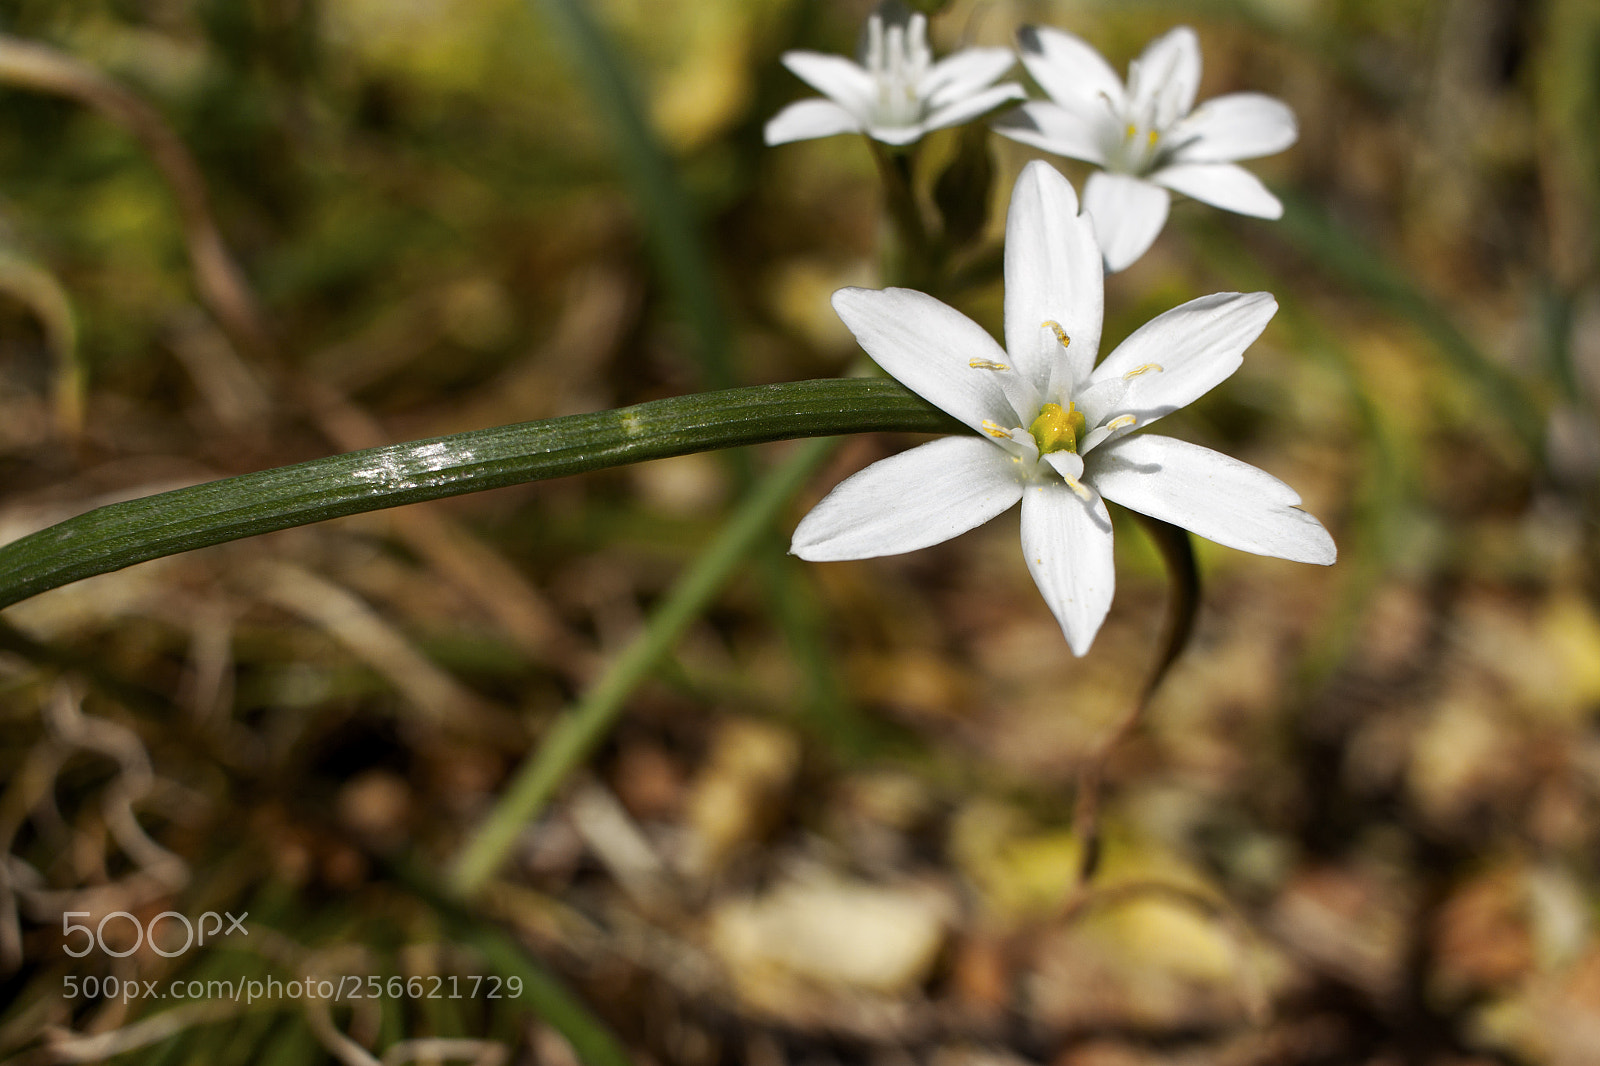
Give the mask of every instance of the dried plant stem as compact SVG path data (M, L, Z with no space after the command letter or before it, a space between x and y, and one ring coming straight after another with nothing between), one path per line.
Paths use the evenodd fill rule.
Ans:
M78 330L70 299L58 280L47 270L11 252L0 252L0 290L28 306L40 322L54 361L52 388L52 405L58 431L68 439L79 437L83 430L85 381L78 350Z
M506 1045L494 1041L457 1038L417 1038L393 1044L382 1057L383 1066L394 1066L417 1061L434 1062L470 1060L473 1066L498 1066L509 1058L510 1050Z
M58 1029L50 1031L45 1044L53 1061L60 1063L104 1062L118 1055L157 1044L190 1028L222 1020L241 1013L241 1008L229 1000L211 1000L185 1004L111 1031L89 1035L81 1035Z
M156 110L90 65L43 44L0 34L0 84L69 97L99 112L137 139L173 190L200 299L239 348L257 360L270 360L274 349L262 315L249 285L229 252L212 215L205 180L187 148Z

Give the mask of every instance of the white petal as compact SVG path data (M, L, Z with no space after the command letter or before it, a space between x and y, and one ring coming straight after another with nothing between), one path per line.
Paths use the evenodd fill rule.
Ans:
M873 77L865 68L842 56L806 51L788 51L780 59L789 70L817 90L862 118L871 113L876 97L876 87Z
M764 134L766 145L771 146L802 140L824 137L847 132L859 132L862 128L859 120L848 111L830 99L812 98L791 103L766 123Z
M886 126L870 123L866 125L865 132L874 139L886 144L897 146L909 145L920 139L930 128L926 123L919 122L908 126Z
M1008 102L1025 98L1025 92L1019 84L1007 82L955 100L928 115L922 124L925 130L940 129L960 125L985 114Z
M1085 211L1093 220L1095 232L1108 272L1117 272L1131 265L1148 249L1163 228L1168 214L1170 197L1166 190L1147 181L1124 174L1096 172L1087 181L1084 194Z
M1291 146L1297 138L1297 124L1293 111L1279 99L1257 93L1235 93L1208 100L1174 127L1167 135L1180 146L1176 152L1176 161L1183 163L1228 162L1274 154Z
M1016 55L1008 48L979 48L975 47L956 52L937 62L927 73L918 87L919 96L923 97L930 108L937 109L973 94L991 85L1015 65Z
M839 484L802 519L793 536L790 552L810 561L826 561L867 558L906 552L940 543L980 525L1013 506L1023 493L1018 461L987 440L967 436L942 438L872 464Z
M1282 204L1253 174L1239 166L1227 163L1202 164L1194 163L1167 167L1151 175L1151 180L1193 198L1220 208L1251 216L1272 219L1282 217Z
M1041 396L1054 397L1062 385L1069 389L1086 377L1098 350L1102 323L1104 290L1100 256L1089 221L1079 214L1077 197L1070 183L1049 164L1035 160L1025 166L1015 185L1008 212L1004 253L1005 290L1004 315L1008 355L1019 370L1032 380ZM1056 324L1070 341L1064 349L1051 324Z
M1084 469L1084 460L1078 453L1069 451L1058 451L1043 455L1044 460L1065 480L1081 481Z
M1032 101L998 118L990 125L995 131L1009 138L1051 153L1102 165L1108 160L1106 147L1115 135L1115 120L1103 106L1092 108L1071 108L1047 101Z
M1134 114L1158 129L1165 129L1189 112L1193 106L1201 75L1201 61L1198 40L1192 28L1179 26L1151 42L1130 68L1128 92Z
M1336 560L1336 547L1330 535L1317 519L1299 508L1300 498L1289 486L1266 472L1213 450L1171 438L1140 433L1104 445L1086 459L1089 481L1107 498L1129 508L1179 526L1221 544L1248 552L1329 566Z
M980 368L984 365L1005 365L1006 354L986 331L960 313L928 295L901 287L878 290L846 287L833 293L833 307L864 349L892 378L980 433L985 419L1011 429L1017 421L993 370Z
M1114 591L1113 541L1110 519L1102 499L1090 488L1083 489L1090 499L1082 499L1062 481L1029 483L1022 496L1021 538L1027 567L1059 624L1074 655L1086 654L1108 611Z
M1243 351L1256 339L1276 312L1277 304L1269 292L1247 294L1227 293L1201 297L1159 315L1134 332L1097 367L1092 378L1096 384L1122 376L1128 387L1116 401L1117 410L1084 411L1092 426L1112 414L1133 413L1141 427L1193 401L1232 374L1242 362Z
M1121 80L1095 49L1079 37L1048 27L1023 26L1017 31L1020 53L1025 67L1043 90L1058 103L1069 105L1075 102L1090 101L1103 108L1102 96L1110 101L1119 112L1127 99Z

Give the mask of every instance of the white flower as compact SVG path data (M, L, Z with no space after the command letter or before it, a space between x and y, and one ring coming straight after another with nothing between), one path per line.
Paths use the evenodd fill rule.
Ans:
M1294 113L1280 100L1256 92L1219 96L1193 108L1202 65L1195 31L1182 26L1151 42L1130 68L1126 88L1094 48L1075 36L1050 28L1023 27L1018 33L1023 63L1051 100L1028 102L993 125L1003 135L1052 153L1091 162L1105 169L1092 175L1084 190L1084 208L1092 216L1108 269L1118 271L1138 259L1160 233L1167 216L1171 190L1224 209L1274 220L1282 215L1282 205L1257 178L1234 161L1273 154L1291 146L1298 136Z
M848 132L860 132L889 145L908 145L932 130L964 124L1009 101L1026 98L1020 83L992 84L1015 64L1015 55L1007 48L969 48L934 63L927 41L927 19L921 13L905 16L902 8L885 4L868 17L863 66L842 56L806 51L787 51L781 59L788 69L823 94L825 99L807 99L788 105L765 125L765 141L768 146Z
M1048 164L1035 160L1020 175L1009 207L1005 251L1004 350L976 323L930 296L907 289L840 289L832 304L868 354L901 383L983 435L945 437L873 464L841 483L800 522L790 550L807 560L859 559L904 552L946 541L1022 503L1021 535L1026 564L1076 655L1087 651L1108 610L1114 587L1111 523L1102 497L1237 549L1299 561L1330 564L1337 554L1332 539L1291 488L1263 471L1203 447L1152 434L1125 435L1195 400L1230 375L1277 308L1267 293L1211 295L1177 307L1144 325L1094 368L1101 330L1103 290L1101 255L1070 184Z

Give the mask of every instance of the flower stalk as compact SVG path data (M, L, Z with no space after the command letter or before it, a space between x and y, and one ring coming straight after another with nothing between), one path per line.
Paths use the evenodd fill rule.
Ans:
M875 141L868 141L880 178L890 232L882 257L885 278L910 287L933 288L940 271L934 255L934 245L915 195L914 176L914 150L888 148Z

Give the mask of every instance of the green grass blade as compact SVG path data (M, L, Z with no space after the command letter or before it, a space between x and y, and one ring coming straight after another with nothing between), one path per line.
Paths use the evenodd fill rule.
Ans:
M704 382L711 388L726 388L734 385L730 336L708 257L699 234L698 213L682 186L672 162L648 122L631 78L583 0L531 0L531 7L544 14L570 52L574 70L585 81L602 123L610 130L622 170L645 226L657 271L695 337Z
M870 431L960 432L964 427L894 382L844 378L758 386L658 400L624 408L511 425L356 452L243 475L101 507L0 547L0 609L54 587L151 559L330 518L675 455L787 439Z
M684 630L704 609L767 530L778 511L829 453L831 441L809 441L760 482L726 523L717 536L674 585L647 625L566 715L561 718L519 770L509 788L461 854L451 875L451 891L464 899L476 894L500 866L524 825L536 816L569 773L587 758L615 721L627 698L674 645Z
M1437 347L1455 370L1474 382L1489 408L1499 413L1533 457L1543 454L1544 416L1530 390L1507 370L1490 359L1436 302L1387 259L1305 199L1285 195L1285 213L1281 223L1284 232L1315 263L1346 286L1368 296L1420 330Z
M634 1061L616 1039L556 977L540 966L506 936L480 927L467 931L464 938L479 949L497 975L521 978L523 991L520 1001L528 1004L535 1014L564 1037L584 1066L633 1066Z

